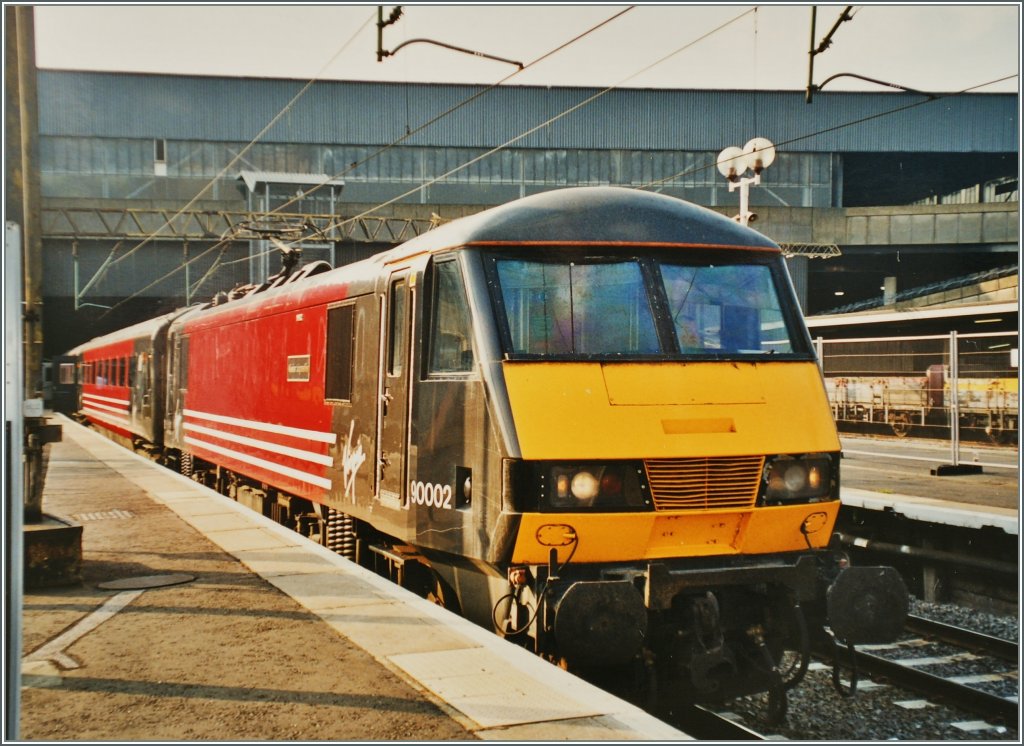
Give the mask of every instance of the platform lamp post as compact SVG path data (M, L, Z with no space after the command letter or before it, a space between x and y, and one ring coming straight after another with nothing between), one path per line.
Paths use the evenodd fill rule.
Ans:
M749 210L749 186L760 184L760 173L774 162L776 154L775 146L767 138L755 137L742 148L735 146L726 147L717 157L716 164L719 171L729 182L729 192L740 189L740 214L732 218L745 227L758 216ZM752 171L753 176L743 176L748 171Z

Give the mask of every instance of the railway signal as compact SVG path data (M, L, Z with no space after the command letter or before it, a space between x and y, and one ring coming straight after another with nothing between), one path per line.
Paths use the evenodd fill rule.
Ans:
M718 171L729 180L729 192L740 189L740 214L733 219L745 227L756 220L757 214L749 211L749 186L760 184L760 173L774 162L776 154L775 146L768 139L761 137L754 137L742 148L731 146L721 151L716 160ZM743 176L748 170L752 172L753 176Z

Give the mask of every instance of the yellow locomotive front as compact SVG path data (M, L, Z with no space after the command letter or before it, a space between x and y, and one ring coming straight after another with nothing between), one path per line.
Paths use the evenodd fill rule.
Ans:
M851 568L829 546L839 507L840 446L820 372L779 249L759 235L757 243L730 243L679 234L679 242L608 240L492 243L478 249L502 353L500 371L518 457L505 460L503 489L505 512L515 516L514 539L506 539L508 587L492 611L499 631L579 670L647 664L696 702L767 690L780 693L804 671L812 632L826 624L843 643L877 641L896 635L907 605L901 579L890 568ZM787 651L802 662L786 670Z

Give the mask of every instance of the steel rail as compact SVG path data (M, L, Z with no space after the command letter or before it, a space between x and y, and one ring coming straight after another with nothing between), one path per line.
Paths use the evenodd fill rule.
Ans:
M729 742L736 741L748 741L767 740L766 737L752 730L741 724L720 715L703 706L691 704L686 706L673 718L671 724L697 739Z
M899 663L857 649L855 659L859 671L907 689L918 692L947 704L987 717L995 718L1004 723L1013 725L1017 723L1019 707L1018 703Z
M988 655L1013 663L1019 663L1019 645L1015 642L913 615L908 615L905 625L906 629L917 634Z

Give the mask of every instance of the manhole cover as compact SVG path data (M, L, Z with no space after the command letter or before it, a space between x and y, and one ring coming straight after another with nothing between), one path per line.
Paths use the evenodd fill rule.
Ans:
M164 575L153 575L128 578L100 583L97 587L101 589L122 590L149 589L177 585L194 581L196 576L184 574L168 574Z

